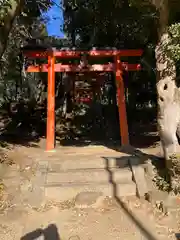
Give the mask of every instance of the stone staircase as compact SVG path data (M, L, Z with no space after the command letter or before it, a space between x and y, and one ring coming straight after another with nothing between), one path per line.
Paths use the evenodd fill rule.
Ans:
M118 197L127 196L132 196L136 195L137 191L137 185L134 180L133 172L129 164L129 157L116 152L113 156L104 152L93 154L92 153L88 154L66 154L60 159L50 159L48 162L48 168L45 185L45 195L46 199L60 201L65 201L73 198L77 195L82 192L97 192L102 194L106 196ZM140 173L138 170L138 174Z

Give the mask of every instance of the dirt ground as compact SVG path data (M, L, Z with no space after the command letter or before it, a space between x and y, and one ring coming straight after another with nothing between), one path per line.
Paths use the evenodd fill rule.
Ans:
M125 201L129 210L133 217L133 221L131 218L120 206L111 200L107 200L95 209L78 209L73 207L68 209L63 209L59 206L51 206L40 211L17 209L12 209L2 216L1 214L0 226L1 230L0 239L21 239L25 240L32 239L45 239L49 240L70 239L108 239L128 239L126 240L135 239L148 239L152 240L159 239L176 239L174 235L177 231L177 227L174 221L169 217L163 217L160 213L152 211L151 207L135 199L126 199Z
M61 203L55 202L44 202L44 204L38 205L41 200L39 190L31 193L31 185L34 180L35 185L39 185L41 179L37 179L33 178L34 174L37 170L37 163L46 161L47 158L52 159L62 157L68 153L74 155L74 148L70 147L64 148L64 155L60 156L59 151L48 155L44 150L44 140L37 146L17 146L7 152L10 163L15 162L12 166L1 164L0 171L0 176L2 180L1 189L0 222L0 240L19 240L17 239L28 240L42 239L49 240L95 240L99 239L106 240L113 240L117 239L128 240L136 240L145 239L149 240L168 239L178 239L178 233L180 233L180 209L177 205L174 211L172 210L167 216L150 203L144 200L137 199L136 197L131 197L119 199L107 198L103 198L93 207L89 207L81 208L77 206L73 200L68 202ZM142 149L142 151L152 154L157 154L159 151L159 147L147 149ZM76 151L85 151L80 148L76 148ZM92 151L96 155L97 147Z

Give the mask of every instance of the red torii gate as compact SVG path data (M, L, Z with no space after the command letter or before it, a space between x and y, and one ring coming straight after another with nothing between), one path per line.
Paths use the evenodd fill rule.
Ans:
M120 126L120 130L121 142L122 145L129 145L129 137L127 119L125 98L123 77L122 76L123 71L136 71L141 69L140 64L129 64L126 62L121 62L121 57L137 57L142 55L143 51L141 50L94 50L88 51L68 50L44 49L34 50L24 46L23 51L24 56L31 58L48 58L48 64L44 64L36 66L30 66L27 68L27 72L48 72L48 85L47 108L47 133L46 150L49 151L53 150L55 146L55 72L88 72L92 71L99 72L115 72L117 88L118 104ZM64 65L60 63L55 64L55 58L80 58L84 54L90 57L114 57L114 63L108 64L97 64L86 67L88 68L83 68L79 65Z

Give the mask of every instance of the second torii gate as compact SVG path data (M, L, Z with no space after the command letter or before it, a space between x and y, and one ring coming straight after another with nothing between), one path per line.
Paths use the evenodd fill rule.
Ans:
M22 49L25 57L31 58L35 58L48 59L48 64L44 64L35 66L30 66L27 68L27 72L48 72L48 85L47 108L47 133L46 150L49 151L53 150L55 146L55 72L89 72L93 71L98 72L115 72L117 89L118 104L119 118L120 129L121 143L123 145L129 145L129 138L127 118L125 98L124 85L122 74L124 70L129 71L136 71L141 69L140 64L129 64L126 62L121 62L121 57L140 57L144 51L140 50L93 50L89 51L69 50L43 49L43 48L36 50L27 46ZM89 65L84 68L81 67L81 65L66 65L59 63L55 63L55 58L70 58L70 59L80 57L84 54L90 57L114 57L114 63L106 64L101 64Z

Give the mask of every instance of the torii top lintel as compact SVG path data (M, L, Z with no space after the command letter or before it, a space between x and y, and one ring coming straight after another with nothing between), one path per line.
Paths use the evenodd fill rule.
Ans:
M139 57L143 54L143 50L139 49L130 49L124 50L126 49L119 50L109 49L99 50L93 49L88 51L78 50L59 50L51 48L52 49L45 48L37 49L36 47L29 49L25 47L25 48L21 49L23 50L23 54L27 57L36 58L42 58L47 57L50 55L52 55L56 57L57 58L74 58L79 57L83 54L86 54L87 56L94 57L109 57L118 55L121 57Z

